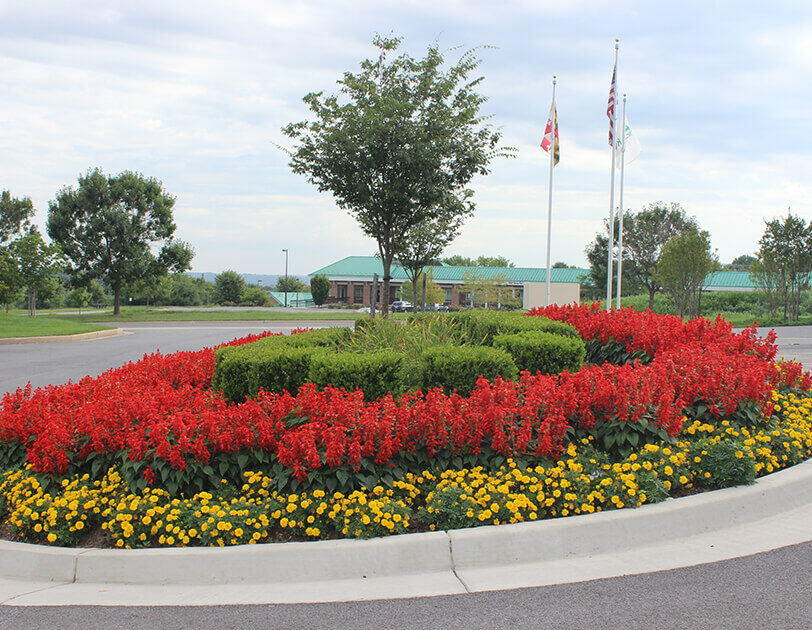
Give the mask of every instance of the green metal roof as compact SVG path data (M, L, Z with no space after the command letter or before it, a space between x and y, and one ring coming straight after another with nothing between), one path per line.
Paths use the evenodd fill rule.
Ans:
M747 271L719 271L708 275L705 280L704 288L718 288L722 287L739 288L746 288L750 289L756 288Z
M511 282L546 282L546 268L510 267L463 267L444 265L430 267L435 281L440 282L462 281L467 272L477 272L482 278L505 277ZM373 274L383 275L383 266L380 258L373 256L349 256L343 259L312 272L311 276L321 274L331 278L371 278ZM551 282L560 283L574 283L588 280L589 269L569 268L551 269ZM392 278L396 280L404 280L409 277L401 266L393 264L391 270Z
M311 292L287 292L287 301L288 305L296 305L298 306L313 305L314 303ZM283 305L285 304L285 292L274 291L268 293L278 304Z
M757 286L750 277L750 272L746 271L719 271L711 274L706 278L703 288L716 288L714 289L729 288L756 289ZM810 279L812 282L812 272L809 273Z

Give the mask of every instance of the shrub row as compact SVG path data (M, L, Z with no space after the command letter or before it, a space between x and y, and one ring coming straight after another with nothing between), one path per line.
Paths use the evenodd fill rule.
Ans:
M513 380L521 370L546 373L575 372L583 366L585 352L584 345L573 326L536 317L526 318L516 314L478 312L463 314L461 321L471 339L484 339L489 345L459 346L444 345L426 350L418 356L409 356L389 350L361 353L337 352L352 334L348 328L321 329L286 337L274 337L236 348L218 350L212 388L220 389L228 400L238 403L256 396L260 390L296 393L304 382L311 381L321 387L330 385L351 391L362 389L368 399L420 389L443 388L448 394L455 390L469 396L480 376L492 380L498 376Z
M493 344L495 348L502 349L511 356L519 371L527 370L533 373L540 372L545 374L560 372L564 370L574 373L581 369L584 363L586 351L583 341L579 338L567 337L547 332L535 331L528 331L514 334L500 334L495 337Z
M315 356L325 353L327 349L337 347L340 342L347 339L351 333L349 328L338 327L311 330L294 335L267 337L256 342L240 346L220 348L215 354L216 360L212 384L213 389L223 391L223 395L229 400L239 402L256 395L260 389L279 392L285 391L296 392L303 383L310 379L311 363Z

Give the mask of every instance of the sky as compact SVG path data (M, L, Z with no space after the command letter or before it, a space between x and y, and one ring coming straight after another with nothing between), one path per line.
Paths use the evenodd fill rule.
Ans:
M405 0L281 2L277 1L0 1L0 188L34 200L37 224L44 228L50 199L92 167L113 174L130 169L158 179L175 198L176 235L195 247L194 271L284 272L284 248L289 250L290 273L306 274L348 255L373 255L377 246L333 200L290 170L282 126L308 118L302 97L309 92L337 93L336 80L375 53L374 34L403 36L403 50L419 58L435 42L451 64L468 48L480 47L481 93L489 98L481 110L518 154L492 163L491 174L472 180L477 209L444 255L504 255L520 267L546 265L548 158L539 147L550 106L552 77L555 73L562 157L554 172L551 259L586 267L585 250L608 216L611 163L606 109L616 38L620 39L619 90L628 94L627 114L643 152L625 171L624 207L634 212L653 202L677 202L707 230L722 263L757 250L765 221L792 213L812 219L812 2L686 1L681 2L558 0L483 2Z

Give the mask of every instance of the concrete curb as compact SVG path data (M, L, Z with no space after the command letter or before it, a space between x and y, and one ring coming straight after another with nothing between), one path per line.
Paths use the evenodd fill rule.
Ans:
M62 335L44 336L28 337L0 338L0 345L10 345L40 343L67 342L105 338L127 334L122 328L115 328L113 329L102 330L70 335Z
M636 508L527 523L403 535L366 541L348 540L250 545L222 548L149 549L143 550L72 549L0 541L0 577L62 584L181 585L196 586L258 584L288 587L297 583L323 584L330 581L400 578L409 579L419 575L454 577L468 589L460 572L509 569L513 566L591 558L596 555L637 551L644 547L743 526L812 506L812 459L801 464L761 478L755 485L715 491ZM801 541L812 538L812 528L800 533Z

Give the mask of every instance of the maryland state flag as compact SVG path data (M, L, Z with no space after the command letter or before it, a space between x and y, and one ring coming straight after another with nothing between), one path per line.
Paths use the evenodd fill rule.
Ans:
M545 134L540 146L545 152L549 153L554 140L554 165L558 164L560 157L560 152L559 135L555 102L553 101L550 112L545 131Z

